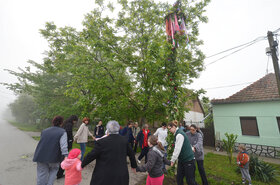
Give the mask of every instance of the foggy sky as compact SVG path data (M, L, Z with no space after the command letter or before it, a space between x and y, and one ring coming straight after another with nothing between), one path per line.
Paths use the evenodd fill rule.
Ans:
M0 0L0 82L15 82L16 78L3 71L3 69L7 69L17 70L17 66L23 68L28 65L26 61L30 59L41 63L43 57L42 53L48 49L47 42L39 35L39 29L44 28L45 22L52 21L59 27L70 26L81 29L81 23L85 14L94 8L94 0L84 0L80 1L72 0L61 0L57 1L53 0L27 0L23 1L19 0ZM229 48L251 41L260 36L266 36L268 30L273 31L280 28L280 21L278 11L280 4L280 0L213 0L207 8L206 14L209 19L209 23L200 26L200 37L204 42L204 46L201 47L204 53L208 56ZM266 73L268 58L265 53L265 48L268 47L268 41L264 40L255 44L212 65L209 65L201 74L199 79L195 80L193 84L189 87L194 89L218 87L249 82L253 82L264 76ZM250 84L228 88L211 89L205 94L211 98L226 98ZM14 97L13 93L0 86L0 112L9 103L13 101ZM222 56L222 54L216 58L210 58L205 60L205 64L209 63ZM273 72L272 60L270 58L268 67L269 71Z

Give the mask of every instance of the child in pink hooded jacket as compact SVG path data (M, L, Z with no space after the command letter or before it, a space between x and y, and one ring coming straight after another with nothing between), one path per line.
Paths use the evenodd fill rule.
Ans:
M70 151L68 156L61 164L61 168L65 170L65 185L77 185L81 183L82 179L81 170L82 172L81 162L80 157L81 159L81 150L76 148Z

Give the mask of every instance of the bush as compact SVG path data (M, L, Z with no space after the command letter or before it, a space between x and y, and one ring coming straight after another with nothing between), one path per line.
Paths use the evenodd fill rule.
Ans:
M276 177L277 172L276 168L272 166L272 165L261 160L256 156L250 155L249 171L251 176L253 179L267 183L274 181L277 182ZM236 169L237 174L238 173L240 173L240 170L238 166Z
M276 168L272 166L272 165L261 160L256 156L252 156L251 154L250 158L250 162L249 167L251 176L255 179L260 181L268 183L268 182L277 181L276 178Z
M223 143L222 147L223 145L223 147L226 151L228 155L229 162L230 164L232 163L233 155L234 146L238 136L233 134L225 133L225 135L227 138L227 140L223 139L222 141Z

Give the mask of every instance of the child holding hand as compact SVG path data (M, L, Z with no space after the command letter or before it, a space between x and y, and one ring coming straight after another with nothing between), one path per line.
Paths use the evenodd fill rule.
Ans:
M148 138L148 145L150 148L147 159L148 159L147 163L146 164L142 166L138 166L136 169L136 171L140 172L144 172L148 171L148 175L149 174L146 181L146 185L161 185L163 184L164 176L164 172L162 167L163 165L163 163L169 165L172 163L170 161L166 159L165 154L165 150L164 148L158 140L156 136L152 135Z
M82 171L81 162L81 150L76 148L70 151L68 157L64 159L64 160L61 164L61 168L65 170L65 185L78 185L80 184L82 180L82 176L81 171Z
M240 144L238 148L239 152L237 158L237 163L240 168L240 169L242 176L242 184L245 184L246 183L246 179L249 183L249 185L251 185L251 178L249 172L249 158L250 160L248 153L246 151L246 147L242 144Z

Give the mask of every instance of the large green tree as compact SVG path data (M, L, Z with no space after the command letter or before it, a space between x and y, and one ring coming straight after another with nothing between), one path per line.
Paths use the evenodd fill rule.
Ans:
M148 0L118 0L121 9L117 17L112 3L107 4L101 0L96 1L97 6L93 11L86 15L83 24L83 29L79 31L70 27L59 28L53 23L47 23L45 28L40 31L49 44L49 49L43 64L35 67L43 67L42 74L57 77L63 80L63 84L52 84L60 87L59 93L70 102L66 102L60 99L57 103L66 103L77 108L80 115L87 115L107 119L115 119L121 121L129 119L139 120L143 123L155 120L164 120L168 116L166 104L170 97L170 79L168 75L170 69L168 59L172 51L172 45L166 40L165 29L165 16L172 6L167 2L156 2ZM189 97L184 87L192 82L203 68L203 62L204 56L198 47L203 43L198 40L198 26L200 22L207 22L207 18L202 15L209 0L193 1L182 0L182 9L187 15L187 21L190 43L184 43L176 50L177 54L175 59L176 77L178 88L178 103L175 107L178 111L178 119L182 118L185 110L185 103ZM15 76L19 76L22 80L30 80L21 74L12 72ZM39 88L32 96L43 97ZM31 86L36 87L34 81ZM39 106L43 103L38 101ZM28 87L26 82L24 88Z

